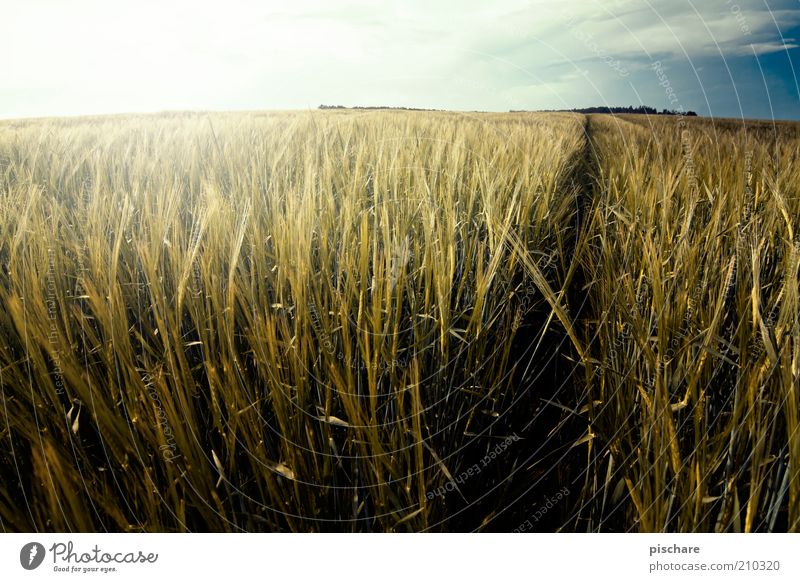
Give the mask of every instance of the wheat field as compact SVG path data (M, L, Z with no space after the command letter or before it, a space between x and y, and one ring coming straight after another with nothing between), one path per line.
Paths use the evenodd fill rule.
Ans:
M5 531L795 531L800 530L800 320L800 175L797 126L561 113L479 113L337 110L300 112L182 113L4 121L0 125L0 526Z

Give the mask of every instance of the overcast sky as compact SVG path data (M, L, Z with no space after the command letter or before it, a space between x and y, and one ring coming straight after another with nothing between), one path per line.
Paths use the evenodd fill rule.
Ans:
M0 118L177 109L305 109L323 104L408 106L464 110L555 109L601 105L646 104L719 116L800 119L800 1L794 0L460 0L309 0L273 1L227 0L218 2L167 0L0 0Z

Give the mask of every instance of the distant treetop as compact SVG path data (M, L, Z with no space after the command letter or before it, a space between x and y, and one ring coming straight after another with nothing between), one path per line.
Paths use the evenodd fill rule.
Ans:
M635 114L658 115L670 115L697 116L697 113L693 111L684 111L664 109L660 112L655 108L644 105L638 106L600 106L584 108L579 108L559 110L545 110L548 111L571 112L587 114ZM511 112L522 112L525 110L511 110Z
M697 113L693 111L684 111L664 109L659 111L655 108L643 105L638 106L604 106L556 110L542 110L546 112L571 112L587 114L635 114L658 115L697 116ZM330 105L322 104L317 108L322 110L335 109L376 110L432 111L438 111L435 109L416 108L410 107L384 106L354 106L350 107L339 105ZM511 110L512 113L527 112L530 110Z
M327 105L323 104L319 105L318 109L344 109L367 110L395 110L418 111L438 111L434 109L415 108L409 107L387 106L354 106L348 107L340 105Z

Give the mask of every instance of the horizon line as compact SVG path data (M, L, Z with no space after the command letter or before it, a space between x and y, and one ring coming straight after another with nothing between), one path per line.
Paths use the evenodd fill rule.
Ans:
M376 111L385 110L405 112L503 114L526 113L578 113L584 115L635 115L673 117L695 117L687 115L689 110L667 114L658 112L653 114L645 113L617 113L613 112L583 113L579 110L597 107L620 108L629 106L594 106L569 109L527 109L505 110L448 109L385 105L381 106L343 106L322 104L314 107L277 108L255 109L248 108L236 109L158 109L135 111L136 110L92 113L77 113L25 116L0 117L0 123L20 121L36 121L60 119L78 119L85 118L135 116L151 116L175 114L233 114L275 112L312 112L344 110L355 111ZM723 120L800 123L800 119L778 118L716 116L696 113L696 117L709 120ZM641 104L639 107L650 107Z

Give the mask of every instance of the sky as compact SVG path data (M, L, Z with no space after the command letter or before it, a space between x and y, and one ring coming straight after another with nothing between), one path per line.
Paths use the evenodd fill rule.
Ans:
M800 119L800 0L308 0L275 1L228 0L220 2L165 0L0 0L0 118L175 110L310 109L322 104L500 111L638 105L685 110L718 117Z

